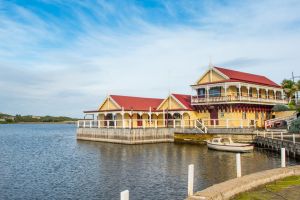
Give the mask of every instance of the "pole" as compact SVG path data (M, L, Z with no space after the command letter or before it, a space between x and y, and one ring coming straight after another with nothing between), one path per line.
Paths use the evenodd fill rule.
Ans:
M271 137L273 140L273 132L271 132Z
M130 191L126 190L120 193L120 200L129 200L129 192Z
M295 144L296 143L295 138L295 134L293 134L293 144Z
M241 160L240 153L237 153L236 156L236 164L237 176L238 178L241 177Z
M193 191L194 179L194 165L192 164L191 163L188 167L188 196L189 196L193 195Z
M283 140L283 132L281 132L281 140Z
M281 148L281 165L282 169L284 167L286 167L285 156L285 148Z

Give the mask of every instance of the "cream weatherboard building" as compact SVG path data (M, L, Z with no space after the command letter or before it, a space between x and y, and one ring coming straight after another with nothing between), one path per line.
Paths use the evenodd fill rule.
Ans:
M283 89L277 84L264 76L256 75L232 70L218 67L211 67L191 86L194 91L193 95L175 94L170 94L166 99L110 95L103 101L97 110L83 112L87 115L92 115L94 120L91 120L88 125L84 120L80 122L79 126L84 126L112 128L159 128L163 127L182 128L196 128L204 129L212 127L217 128L263 127L265 120L270 119L272 115L272 107L277 104L287 104Z

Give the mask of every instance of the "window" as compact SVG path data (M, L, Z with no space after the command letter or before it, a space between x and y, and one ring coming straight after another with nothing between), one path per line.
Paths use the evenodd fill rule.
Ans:
M220 97L221 95L221 87L212 87L214 88L210 88L209 92L209 96L214 97Z
M255 118L256 120L259 119L259 113L257 112L255 112Z
M271 119L271 113L267 112L266 115L266 119Z
M243 112L242 115L242 119L247 119L247 117L246 112Z
M197 95L200 97L205 97L205 89L203 88L197 90Z
M220 115L221 118L225 117L224 116L224 112L221 112Z

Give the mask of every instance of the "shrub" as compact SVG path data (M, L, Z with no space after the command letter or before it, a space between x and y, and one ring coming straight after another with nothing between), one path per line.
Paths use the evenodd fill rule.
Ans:
M297 118L297 119L293 121L291 125L289 130L290 132L294 132L299 133L300 131L300 118Z
M6 121L5 119L6 123L13 123L15 121L11 119L6 119Z
M289 109L289 107L285 105L279 104L277 105L275 105L272 109L272 111L277 112L284 111L288 111Z

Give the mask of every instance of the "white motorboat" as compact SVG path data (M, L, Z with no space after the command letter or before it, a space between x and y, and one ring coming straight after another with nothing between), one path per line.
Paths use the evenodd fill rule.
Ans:
M219 150L222 151L239 152L244 153L253 151L254 146L251 144L239 143L235 143L230 139L232 138L225 138L217 137L219 138L214 138L211 140L207 141L207 145L209 149Z

